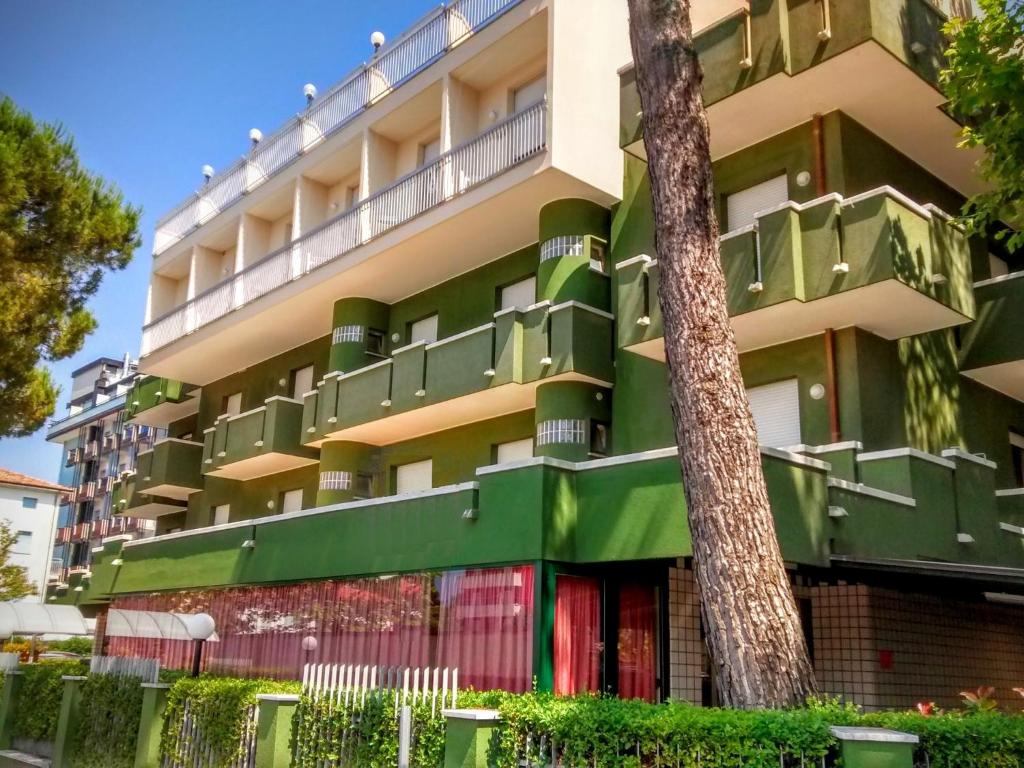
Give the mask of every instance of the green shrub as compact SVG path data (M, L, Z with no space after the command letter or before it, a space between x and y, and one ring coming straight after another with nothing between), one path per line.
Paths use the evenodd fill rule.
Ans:
M89 666L83 661L45 661L20 667L24 676L19 692L12 727L14 737L38 741L53 741L55 737L64 685L61 678L65 675L86 675Z
M82 637L71 637L63 640L49 641L46 644L46 650L73 653L85 656L91 656L93 648L93 639L90 637Z
M194 723L203 736L204 745L212 752L211 760L205 764L211 768L229 767L240 755L248 707L255 703L257 693L299 693L299 683L259 679L240 679L203 676L198 678L182 677L173 684L169 692L161 737L161 756L173 764L181 764L187 757L178 751L177 736L184 720L186 701Z
M77 768L130 768L134 765L137 737L141 714L143 691L139 678L108 675L91 675L82 683L77 730L72 739L72 767Z

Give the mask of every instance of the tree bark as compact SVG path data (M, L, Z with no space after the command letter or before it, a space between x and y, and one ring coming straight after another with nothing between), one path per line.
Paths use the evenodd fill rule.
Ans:
M719 254L707 116L701 94L702 73L692 43L689 0L629 0L631 41L643 114L644 136L652 188L660 278L659 298L662 311L672 407L693 545L693 558L707 640L723 705L746 708L801 704L817 691L800 621L774 529L754 423L745 392L726 302L726 285Z

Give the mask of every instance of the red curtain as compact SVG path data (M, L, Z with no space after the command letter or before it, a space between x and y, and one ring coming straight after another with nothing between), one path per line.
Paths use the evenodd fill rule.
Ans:
M622 585L620 592L618 651L619 697L629 699L635 698L651 701L655 699L656 669L656 593L654 587L646 585Z
M460 685L521 691L529 689L532 677L533 568L517 567L409 575L135 596L115 600L113 608L190 613L209 612L216 621L218 641L205 644L202 667L208 671L247 677L299 678L304 663L337 663L408 667L443 666L459 667ZM186 669L191 666L192 642L111 637L107 652L113 655L159 658L164 667Z
M601 642L600 606L600 585L596 579L559 575L556 581L554 637L554 689L556 694L567 695L599 691L600 682Z
M446 572L440 576L438 589L440 601L438 649L438 666L458 668L460 685L470 685L478 690L499 689L516 692L530 690L532 678L534 570L529 565L509 568Z

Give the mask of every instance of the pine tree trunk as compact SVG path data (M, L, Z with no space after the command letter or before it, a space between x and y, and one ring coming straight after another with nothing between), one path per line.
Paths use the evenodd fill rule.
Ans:
M728 317L725 280L719 254L707 118L701 94L701 71L692 44L689 0L628 0L632 43L653 196L660 279L659 289L673 413L693 544L693 560L708 644L723 705L747 708L800 704L817 691L799 618L777 540L765 484L756 431L742 381L735 341Z

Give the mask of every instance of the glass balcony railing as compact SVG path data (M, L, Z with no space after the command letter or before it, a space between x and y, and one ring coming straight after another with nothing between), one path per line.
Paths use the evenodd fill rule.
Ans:
M154 255L159 254L228 207L345 125L353 118L469 37L485 27L522 0L456 0L433 11L411 29L377 53L369 64L363 64L311 104L309 108L255 146L251 153L212 178L203 189L184 201L158 221L154 241Z
M185 304L154 320L143 328L142 351L145 355L178 339L326 264L433 208L499 175L545 150L547 103L542 101L515 114L465 144L450 151L359 203L354 207L200 294Z

